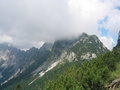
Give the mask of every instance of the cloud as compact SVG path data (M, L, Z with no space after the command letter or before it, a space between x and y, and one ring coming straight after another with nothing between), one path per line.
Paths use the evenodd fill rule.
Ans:
M108 15L107 19L102 25L102 27L106 28L109 32L110 35L113 35L118 33L120 29L120 10L116 9L114 10Z
M7 35L0 35L0 43L13 43L13 38Z
M40 44L36 44L38 43L42 41L53 41L60 38L67 37L73 35L77 35L83 32L85 32L89 34L94 34L99 35L100 33L98 30L99 26L98 22L107 16L110 17L108 21L101 25L102 26L109 29L110 29L111 32L114 25L111 29L109 22L113 20L111 18L115 16L110 13L114 13L115 15L119 15L118 11L114 11L117 9L114 7L118 7L120 4L119 5L119 0L0 0L0 35L6 35L12 38L13 39L12 43L19 48L29 48L33 46L37 46L38 48Z
M100 39L109 50L113 50L112 49L115 45L115 43L113 39L114 38L108 37L102 36L104 37L100 37Z
M71 11L73 15L73 19L74 25L73 23L73 28L79 32L82 31L86 32L90 34L98 34L98 25L99 27L98 21L102 19L111 11L111 7L112 7L111 3L107 2L103 2L100 0L70 0L69 3L70 8L71 6Z
M33 46L39 48L45 43L41 41L39 42L33 42Z

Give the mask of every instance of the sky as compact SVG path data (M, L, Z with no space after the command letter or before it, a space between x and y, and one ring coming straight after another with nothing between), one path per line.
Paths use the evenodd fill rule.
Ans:
M25 49L30 48L34 46L39 48L45 42L49 42L65 37L75 36L79 35L83 32L87 33L91 35L93 34L97 35L107 48L111 50L116 44L117 43L118 33L120 29L120 0L0 0L0 43L10 43L15 46L21 49Z

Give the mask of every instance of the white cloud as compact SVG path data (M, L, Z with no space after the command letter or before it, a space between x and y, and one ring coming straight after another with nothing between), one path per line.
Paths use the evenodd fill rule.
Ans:
M45 43L41 41L39 42L33 42L33 46L39 48Z
M103 23L103 27L107 29L108 30L110 35L112 35L117 34L120 29L120 10L115 10L111 11L111 12L108 16L108 17L107 21Z
M12 37L11 37L7 35L0 35L0 43L11 43L12 45L13 41Z
M99 35L98 27L99 27L98 21L102 19L107 16L109 16L109 18L108 22L105 22L103 26L113 31L114 29L113 27L119 28L119 19L117 20L118 26L114 26L116 25L116 23L111 27L109 26L113 23L109 23L115 21L119 15L118 11L114 10L116 6L120 5L119 0L18 0L0 0L0 35L6 35L12 38L11 41L12 41L14 45L20 48L29 48L33 46L33 45L37 47L39 46L39 42L42 41L53 41L56 39L73 35L77 35L81 33L81 32L85 32L89 34L94 34ZM114 15L117 15L116 19ZM113 15L112 14L113 12L115 14ZM15 40L13 42L12 39L13 39ZM6 40L6 41L10 41L11 40ZM35 42L34 44L32 43Z
M115 44L114 40L112 39L114 38L108 37L100 37L101 43L102 41L104 45L110 50L112 50Z
M111 11L112 5L111 3L107 2L103 2L100 0L70 0L69 3L69 5L71 9L71 11L73 15L74 26L72 27L74 28L80 32L80 30L86 32L90 34L97 34L98 32L98 21L102 19Z

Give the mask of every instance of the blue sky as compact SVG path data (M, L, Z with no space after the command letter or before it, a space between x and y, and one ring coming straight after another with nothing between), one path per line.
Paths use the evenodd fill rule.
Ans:
M100 30L101 34L99 34L103 37L109 37L109 30L108 30L104 28L99 28L99 32ZM118 38L118 33L116 33L110 37L114 38L113 39L115 43L116 46Z
M107 22L110 22L109 19L111 19L111 17L110 16L106 16L102 19L99 21L99 23L98 23L100 27L99 28L98 30L99 30L100 34L101 37L111 37L113 40L114 41L114 47L117 44L117 40L118 40L118 32L119 32L120 28L116 28L117 27L118 27L117 24L120 25L117 23L114 20L113 23L115 23L116 25L112 27L114 28L114 30L113 31L111 30L111 28L107 28L103 25L106 24ZM118 12L120 12L120 6L116 6L116 7L114 7L114 10L117 10ZM112 35L110 31L112 31L113 34ZM114 17L117 17L116 15ZM119 17L118 17L118 20L119 20ZM111 26L112 26L112 23L111 23ZM118 21L119 23L120 21ZM115 30L115 28L117 29ZM113 16L112 17L113 18ZM116 20L117 21L117 20ZM111 21L112 22L112 21ZM114 24L113 24L114 25Z
M118 32L116 32L112 37L115 42L115 44L117 44L118 36ZM117 6L116 9L120 11L120 6ZM103 31L103 32L108 33L108 32ZM119 30L120 32L120 27Z
M117 6L116 9L120 10L120 6Z

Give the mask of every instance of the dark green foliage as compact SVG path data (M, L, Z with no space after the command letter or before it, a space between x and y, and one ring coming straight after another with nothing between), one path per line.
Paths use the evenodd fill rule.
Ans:
M78 67L75 65L72 66L56 79L48 82L45 86L45 90L102 90L106 89L104 88L106 84L110 82L112 80L111 77L111 73L116 70L116 64L119 63L120 63L120 52L119 48L113 51L114 52L109 52L104 55L101 55L94 59L93 60L84 62L80 67Z
M22 88L20 84L17 85L15 90L22 90Z

